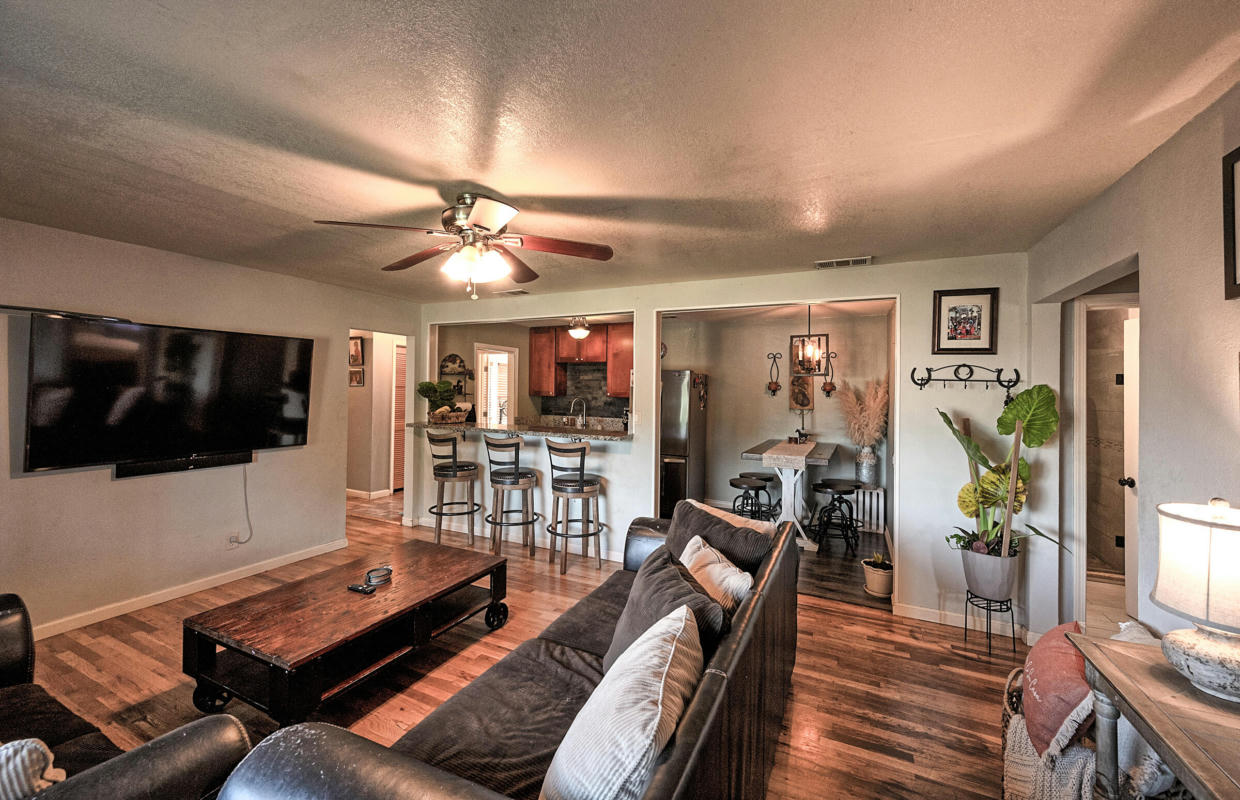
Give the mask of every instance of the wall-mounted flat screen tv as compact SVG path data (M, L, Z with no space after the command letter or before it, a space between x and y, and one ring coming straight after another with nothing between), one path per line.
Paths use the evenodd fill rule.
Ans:
M25 450L25 471L190 458L306 444L308 429L312 343L310 339L150 325L35 313L31 318Z

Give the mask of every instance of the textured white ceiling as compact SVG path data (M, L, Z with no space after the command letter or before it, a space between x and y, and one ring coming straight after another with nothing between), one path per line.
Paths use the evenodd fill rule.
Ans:
M444 203L463 188L482 188L522 208L512 230L608 243L617 253L607 264L525 251L543 279L526 286L532 293L805 269L813 259L870 254L884 261L1023 250L1157 146L1240 78L1240 2L1081 2L1074 0L915 2L595 2L422 3L297 0L237 3L114 0L51 2L0 1L0 216L426 301L460 298L462 291L427 264L398 274L377 269L428 244L408 233L315 227L314 217L435 226Z

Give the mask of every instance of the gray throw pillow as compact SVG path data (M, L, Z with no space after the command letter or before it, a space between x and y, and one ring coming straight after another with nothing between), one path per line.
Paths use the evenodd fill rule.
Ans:
M683 500L677 503L666 539L666 546L677 559L681 558L685 547L694 536L701 536L705 542L722 553L732 563L751 574L755 573L762 561L773 545L773 538L748 528L736 526Z
M618 657L652 625L682 605L688 605L694 616L705 658L707 663L727 628L728 619L721 605L710 597L693 578L686 568L673 558L666 545L654 549L638 570L603 663L604 671L609 670Z

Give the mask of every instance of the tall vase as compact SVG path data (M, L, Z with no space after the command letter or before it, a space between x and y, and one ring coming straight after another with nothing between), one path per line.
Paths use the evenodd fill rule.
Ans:
M856 457L856 480L863 484L864 488L873 488L877 481L877 473L878 459L873 447L868 445L859 448Z

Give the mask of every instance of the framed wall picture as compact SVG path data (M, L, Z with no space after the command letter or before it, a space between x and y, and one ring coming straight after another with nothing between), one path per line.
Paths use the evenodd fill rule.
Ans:
M933 306L932 354L995 354L997 350L997 324L999 289L988 288L934 291Z
M348 371L348 386L351 388L364 387L364 369L360 368L350 368Z
M1237 269L1237 254L1240 249L1237 245L1237 237L1240 227L1237 223L1237 186L1240 181L1240 147L1223 157L1223 198L1225 299L1240 298L1240 274Z
M789 385L789 409L795 411L801 411L814 410L814 394L812 376L795 376L790 378Z
M349 337L349 355L348 364L352 367L359 367L364 365L363 342L363 337Z

